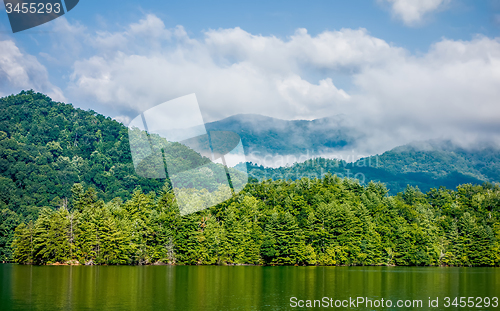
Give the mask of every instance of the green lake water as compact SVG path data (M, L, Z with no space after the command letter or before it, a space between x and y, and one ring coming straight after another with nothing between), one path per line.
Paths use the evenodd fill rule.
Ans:
M450 310L458 309L452 305L445 309L445 297L474 297L475 307L465 307L460 310L500 310L500 307L493 308L494 297L500 297L500 268L398 267L270 267L248 266L28 266L9 264L0 264L0 310L218 310L299 310L308 308L292 307L295 303L305 303L309 300L320 300L324 306L326 296L330 307L323 309L354 310ZM365 303L345 308L340 305L358 297L380 302L384 298L384 304L390 299L393 307L369 307ZM422 300L422 307L415 306L399 308L395 305L398 300L408 303L414 300ZM490 306L485 308L485 300L476 308L481 299L476 297L490 297ZM429 299L438 299L438 308L429 308Z

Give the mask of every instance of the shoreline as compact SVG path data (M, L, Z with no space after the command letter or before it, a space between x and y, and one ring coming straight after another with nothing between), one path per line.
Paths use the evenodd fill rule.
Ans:
M52 263L40 264L7 262L3 261L0 264L8 264L32 266L222 266L232 267L241 266L268 267L427 267L431 268L440 267L467 268L500 268L500 266L464 266L442 265L400 265L388 264L366 265L296 265L298 264L292 265L252 264L215 264L211 265L205 264L171 264L159 262L144 264L92 264L70 263L58 263L60 262Z

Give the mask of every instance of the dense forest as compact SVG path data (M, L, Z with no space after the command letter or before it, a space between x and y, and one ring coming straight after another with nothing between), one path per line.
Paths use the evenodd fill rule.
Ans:
M20 263L48 264L52 263L107 264L255 264L278 265L426 265L489 266L500 265L500 187L487 184L482 186L462 185L454 191L443 188L433 189L426 194L410 186L398 196L388 196L384 184L373 183L363 186L354 180L327 175L322 179L302 179L295 181L266 181L248 184L244 190L227 201L205 210L180 217L172 192L166 187L158 194L153 192L146 194L140 189L135 190L131 199L123 202L119 197L106 203L98 199L92 187L84 192L80 184L73 186L72 208L42 209L38 220L19 225L15 232L13 259Z
M457 169L441 173L434 171L432 178L420 183L410 174L419 174L418 165L431 170L442 153L432 157L410 150L415 155L396 153L380 162L384 168L352 164L364 174L364 184L351 178L361 178L342 161L318 159L288 167L275 169L249 166L250 182L242 191L223 203L202 211L181 216L168 179L139 177L134 169L129 144L128 129L120 123L91 111L76 110L72 105L55 102L45 95L31 91L25 91L0 99L0 260L23 263L138 264L168 263L184 264L353 265L444 265L487 266L500 264L499 186L488 183L478 186L497 169L486 163L478 163L485 170L471 174L468 160ZM201 190L191 189L186 192L186 198L196 203L203 194ZM186 150L173 145L180 161L191 161ZM226 197L230 189L214 187L216 196ZM492 162L499 155L493 151L484 161ZM296 177L283 174L291 171ZM465 184L456 187L458 180ZM390 181L382 183L368 180ZM269 172L279 172L271 177Z

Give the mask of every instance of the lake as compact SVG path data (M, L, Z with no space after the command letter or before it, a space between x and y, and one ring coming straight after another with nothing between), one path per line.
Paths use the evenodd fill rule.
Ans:
M305 309L316 300L316 305L336 309L367 310L418 310L429 309L429 299L439 306L435 310L457 309L453 305L453 297L474 297L471 301L465 298L462 303L473 303L475 308L467 307L461 309L494 310L495 298L500 296L500 268L405 267L284 267L240 266L27 266L11 264L0 264L0 310L218 310L290 310ZM398 309L396 303L407 306ZM461 302L457 299L455 306ZM447 302L446 297L452 297ZM390 301L392 307L387 307Z

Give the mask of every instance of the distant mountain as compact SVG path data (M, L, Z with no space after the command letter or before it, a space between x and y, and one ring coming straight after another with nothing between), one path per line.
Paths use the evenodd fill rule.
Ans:
M426 192L433 188L445 187L452 188L464 183L480 184L487 182L495 183L500 182L500 148L491 145L482 147L466 148L460 147L449 141L432 140L423 142L416 142L395 148L380 155L364 158L352 163L339 160L327 159L313 159L287 167L269 168L250 163L238 165L240 169L246 165L250 176L259 180L266 179L298 179L304 177L320 177L329 172L344 177L356 178L365 184L371 181L379 181L386 184L392 195L404 190L407 185L418 186L422 191Z
M422 142L414 142L403 146L397 147L381 155L380 160L381 166L388 171L395 173L399 172L404 173L428 173L437 178L443 177L451 173L455 172L476 178L480 180L495 182L500 182L500 148L492 144L488 145L465 148L454 144L450 141L431 140Z
M266 178L277 179L285 178L294 180L303 176L308 177L320 176L328 172L341 176L357 178L367 183L371 180L385 182L393 194L404 190L407 184L419 187L422 191L441 186L452 188L464 183L500 182L500 149L494 145L463 148L449 141L431 140L420 142L415 142L389 150L380 155L358 160L354 163L337 160L311 160L301 163L290 164L286 167L270 168L251 163L247 163L250 176L261 180ZM350 150L363 135L348 126L344 116L327 117L310 121L302 120L282 120L258 115L242 114L206 124L206 128L210 131L219 130L232 131L239 134L245 147L247 156L253 152L262 157L267 154L276 155L321 154L328 150ZM239 165L240 170L245 165Z
M343 116L336 116L323 118L310 121L306 120L284 120L253 114L239 114L217 121L205 124L207 131L231 131L237 133L241 138L247 154L254 152L258 152L263 156L267 154L295 155L308 153L312 154L331 149L337 150L346 148L352 145L361 135L353 129L347 126Z

